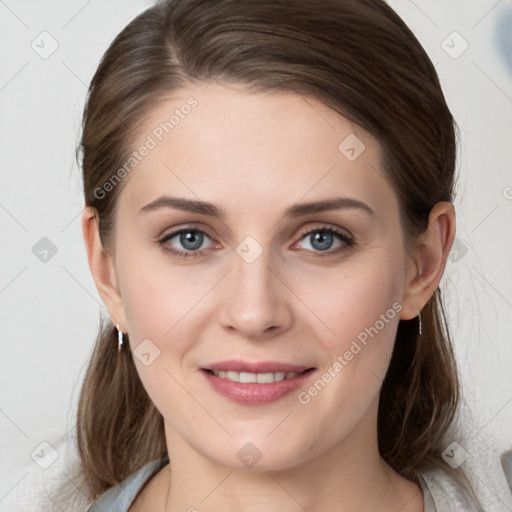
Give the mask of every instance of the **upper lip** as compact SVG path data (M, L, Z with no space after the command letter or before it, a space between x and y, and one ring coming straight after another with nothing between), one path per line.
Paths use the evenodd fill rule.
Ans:
M302 366L275 361L270 361L254 362L239 360L226 360L208 365L203 368L204 369L219 371L230 371L254 373L287 372L285 373L292 372L300 373L314 367L308 366Z

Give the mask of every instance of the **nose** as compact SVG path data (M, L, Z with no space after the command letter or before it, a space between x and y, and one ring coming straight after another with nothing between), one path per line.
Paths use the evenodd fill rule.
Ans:
M220 320L224 328L237 333L244 338L261 339L273 336L289 328L292 322L292 316L289 290L276 270L271 267L267 251L263 251L255 260L249 263L235 253L233 257L234 268L229 273L223 287L222 308Z

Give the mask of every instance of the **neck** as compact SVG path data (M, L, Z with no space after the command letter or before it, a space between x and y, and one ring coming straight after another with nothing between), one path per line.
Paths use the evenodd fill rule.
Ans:
M370 510L377 512L396 510L403 512L423 512L423 497L420 489L416 484L401 477L379 456L377 441L376 413L373 418L368 418L352 429L351 433L334 446L328 447L318 456L302 461L290 468L240 469L220 464L194 449L165 422L165 428L170 461L162 488L161 504L166 502L165 512L180 510L208 512L222 510L226 512L279 512L286 510L316 512L334 510L341 512L357 510Z

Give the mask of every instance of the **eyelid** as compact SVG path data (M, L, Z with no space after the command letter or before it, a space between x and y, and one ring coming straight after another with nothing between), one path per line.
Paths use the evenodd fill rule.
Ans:
M168 233L161 235L157 237L157 243L163 244L172 238L186 232L190 231L194 231L203 235L211 240L215 244L219 244L205 229L196 227L192 224L187 224L187 225L180 227L175 228ZM179 252L194 253L200 253L208 249L202 249L199 251L184 251L180 249Z
M345 229L328 225L317 225L317 226L307 229L300 234L299 240L292 245L292 247L308 237L311 233L320 232L326 232L338 237L339 241L341 242L341 246L333 249L331 248L324 251L305 250L305 253L312 257L320 257L337 256L348 250L355 245L355 238Z
M302 239L309 234L313 232L320 231L329 231L339 235L347 239L354 240L354 236L346 229L326 224L321 224L315 226L311 228L308 228L304 231L300 235Z
M207 235L211 238L213 238L208 232L209 228L205 227L203 223L195 222L186 223L169 228L167 227L159 231L159 232L155 237L156 241L162 238L166 238L170 235L175 235L179 233L184 230L191 230L197 231L203 233Z
M316 251L306 250L305 252L310 253L315 256L323 257L340 254L355 244L355 237L347 230L342 228L320 223L310 228L307 228L301 231L298 240L293 243L292 247L303 240L312 233L320 231L328 232L338 236L340 241L342 242L342 246L335 249L328 249L324 251ZM197 227L192 223L177 227L167 234L156 237L158 244L162 246L164 250L173 254L184 258L189 257L199 257L206 252L210 252L215 249L211 248L197 250L189 250L173 249L165 247L165 243L169 240L184 232L193 231L201 234L218 244L213 237L209 235L205 229Z

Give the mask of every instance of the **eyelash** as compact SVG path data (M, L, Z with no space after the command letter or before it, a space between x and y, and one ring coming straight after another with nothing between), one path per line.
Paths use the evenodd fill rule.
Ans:
M301 234L300 241L312 233L318 232L331 234L337 236L343 244L339 247L333 250L319 251L312 251L317 254L313 257L322 257L331 256L335 254L341 254L347 251L355 244L355 240L345 233L334 228L325 226L320 226L308 230ZM207 233L199 229L191 227L186 227L166 235L161 239L158 242L162 249L174 256L182 258L195 258L201 256L203 251L207 251L208 249L197 251L180 251L166 245L167 241L182 233L191 232L198 233L210 238Z

